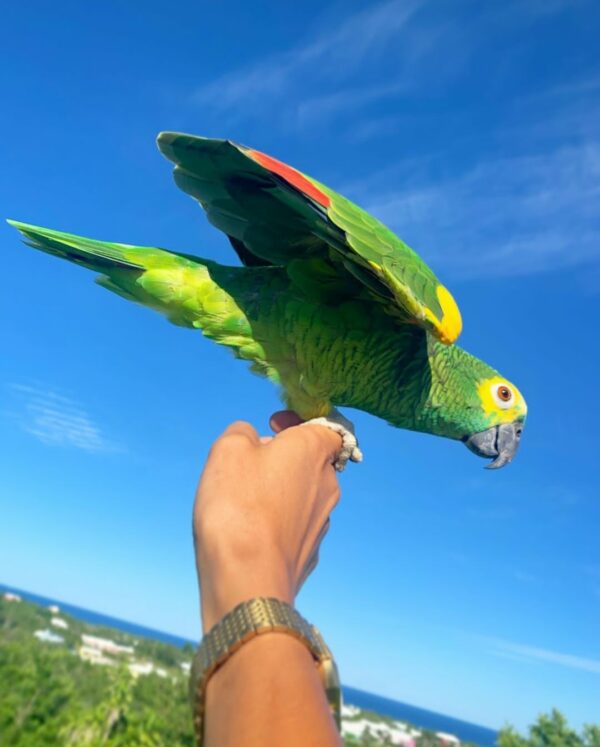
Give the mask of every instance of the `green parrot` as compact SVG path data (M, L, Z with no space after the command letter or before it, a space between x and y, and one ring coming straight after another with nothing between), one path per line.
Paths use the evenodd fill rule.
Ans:
M32 246L101 273L96 282L121 296L160 311L174 324L201 330L206 337L231 348L237 357L251 362L251 369L280 386L285 403L305 420L327 424L341 432L345 447L337 465L341 469L348 459L361 460L350 423L337 412L338 405L361 409L400 427L462 441L476 454L494 459L486 466L497 469L514 459L528 411L520 390L486 364L454 344L461 331L461 316L453 297L419 256L385 226L356 205L314 179L261 152L228 141L167 132L158 136L159 151L176 164L174 174L177 185L200 203L211 223L227 235L244 266L223 266L209 260L164 249L103 242L9 220Z

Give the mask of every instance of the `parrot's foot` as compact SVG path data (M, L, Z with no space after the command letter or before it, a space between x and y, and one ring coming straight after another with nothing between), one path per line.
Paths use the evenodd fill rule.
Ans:
M315 418L307 421L302 425L310 425L315 424L327 427L339 434L342 438L342 446L335 458L333 465L337 471L343 471L349 461L358 462L362 461L363 456L358 444L353 423L342 415L337 409L333 408L328 416Z

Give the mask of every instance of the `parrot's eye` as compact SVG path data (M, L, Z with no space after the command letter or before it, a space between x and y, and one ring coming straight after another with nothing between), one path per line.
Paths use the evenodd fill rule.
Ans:
M510 404L513 398L513 393L510 387L505 384L499 384L494 387L493 390L494 397L497 403L501 408L505 409L510 406Z

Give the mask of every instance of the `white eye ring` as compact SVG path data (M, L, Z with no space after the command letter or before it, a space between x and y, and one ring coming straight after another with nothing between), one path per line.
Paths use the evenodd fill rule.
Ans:
M492 386L492 394L497 405L502 409L510 409L514 404L514 394L512 388L506 384L502 383Z

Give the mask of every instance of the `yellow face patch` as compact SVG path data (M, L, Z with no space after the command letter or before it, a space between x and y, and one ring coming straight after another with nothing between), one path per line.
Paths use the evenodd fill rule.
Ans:
M512 422L518 418L527 416L527 405L519 390L511 383L499 376L483 380L478 387L478 392L484 412L488 415L490 422L494 424Z

